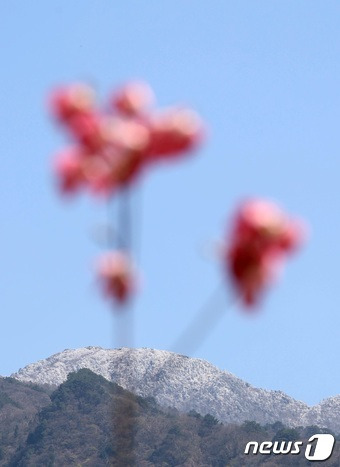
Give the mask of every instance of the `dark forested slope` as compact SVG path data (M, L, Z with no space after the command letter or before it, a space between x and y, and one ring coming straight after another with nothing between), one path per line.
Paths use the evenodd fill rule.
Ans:
M201 415L193 411L185 415L174 409L163 409L151 398L142 398L129 392L86 369L68 375L67 381L54 390L19 382L10 378L0 378L0 466L24 467L81 465L92 466L116 465L157 466L198 466L283 465L309 465L303 455L244 455L244 448L250 440L305 440L321 429L317 427L286 428L281 422L263 426L255 422L245 422L241 425L223 425L209 413ZM322 464L326 466L340 466L340 454L336 449L331 459Z

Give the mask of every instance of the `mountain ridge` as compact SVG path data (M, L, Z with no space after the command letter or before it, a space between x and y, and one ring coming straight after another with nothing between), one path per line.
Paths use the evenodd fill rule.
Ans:
M340 396L330 397L313 406L309 406L305 403L294 399L283 392L256 388L227 371L219 369L205 360L184 356L167 351L144 348L134 349L125 348L113 349L104 349L100 347L89 346L77 349L66 349L47 358L31 364L12 374L11 377L25 382L30 381L37 384L61 385L66 380L68 374L83 368L87 368L96 373L143 397L153 397L162 406L172 406L183 412L194 410L200 413L210 413L225 423L241 423L247 420L253 420L261 424L272 423L278 420L289 426L304 426L313 424L330 428L336 432L340 432Z
M290 428L279 422L263 426L253 421L248 421L241 424L223 424L210 414L202 415L194 411L182 413L173 408L160 407L153 398L141 398L85 368L68 375L67 380L55 389L18 381L10 377L0 379L0 431L0 465L8 467L23 467L81 465L101 466L114 465L163 466L167 465L204 466L252 466L263 465L263 457L254 455L248 456L243 452L250 439L259 443L270 439L278 441L299 439L302 446L306 446L310 436L316 433L332 433L331 430L313 426ZM296 467L309 465L302 447L300 453L293 456L275 456L274 462L264 462L267 466L292 465L293 460ZM324 464L330 467L338 467L340 463L340 447L336 445L331 459Z

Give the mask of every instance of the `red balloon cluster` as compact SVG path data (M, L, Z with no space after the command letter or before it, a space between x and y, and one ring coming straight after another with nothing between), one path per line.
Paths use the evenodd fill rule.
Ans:
M85 187L95 194L112 195L122 188L132 183L145 169L158 161L177 159L195 148L201 141L204 133L201 121L193 111L178 107L159 111L153 107L154 98L152 90L144 83L132 82L115 91L109 100L106 110L100 110L96 105L94 92L88 85L78 84L57 89L51 94L50 107L53 115L66 129L74 142L73 146L65 149L56 156L54 166L61 193L72 194ZM258 199L251 199L241 205L235 216L227 245L223 251L224 265L238 295L246 306L250 307L257 304L262 293L275 277L285 257L296 249L303 239L303 229L300 223L289 218L273 203ZM99 262L98 275L106 295L118 303L125 303L134 291L136 280L130 258L125 252L115 251L106 254Z
M232 229L228 244L224 252L225 266L235 288L243 303L249 307L256 305L264 290L275 278L284 258L295 250L302 242L304 235L304 228L300 222L285 215L274 203L259 199L253 199L245 202L241 205L234 218Z
M62 193L73 193L82 188L90 188L92 193L111 194L134 181L146 167L159 160L176 158L195 148L202 139L203 129L200 119L193 111L183 108L172 108L158 112L152 108L153 94L150 88L144 83L129 83L114 93L110 99L107 111L101 111L96 107L94 91L85 84L77 84L56 90L51 94L50 105L52 113L65 128L74 140L73 146L62 151L56 156L54 167Z

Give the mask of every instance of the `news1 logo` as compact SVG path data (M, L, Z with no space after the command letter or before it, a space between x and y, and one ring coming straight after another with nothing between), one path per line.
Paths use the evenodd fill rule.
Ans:
M302 441L294 441L296 442L288 441L265 441L259 444L257 441L252 441L247 444L244 453L247 454L255 454L259 453L264 455L269 454L278 454L285 455L290 454L295 455L300 454L303 443ZM335 440L332 434L316 434L309 438L304 454L306 459L312 461L323 461L329 459L333 451Z

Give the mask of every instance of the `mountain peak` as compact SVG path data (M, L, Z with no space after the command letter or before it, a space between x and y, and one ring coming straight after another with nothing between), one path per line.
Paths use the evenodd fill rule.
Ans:
M340 421L333 415L340 412L340 395L325 400L316 406L310 407L304 403L293 399L281 391L272 391L256 388L224 370L219 369L205 360L193 358L167 351L144 348L133 349L129 348L105 349L93 346L83 348L67 349L48 358L29 365L10 376L21 381L39 384L59 385L67 380L67 375L82 368L87 368L109 380L143 397L154 397L160 405L174 407L181 411L194 410L202 414L210 413L223 422L241 423L246 420L254 420L261 424L270 423L280 420L285 424L292 426L316 424L330 428L336 431L340 431Z

